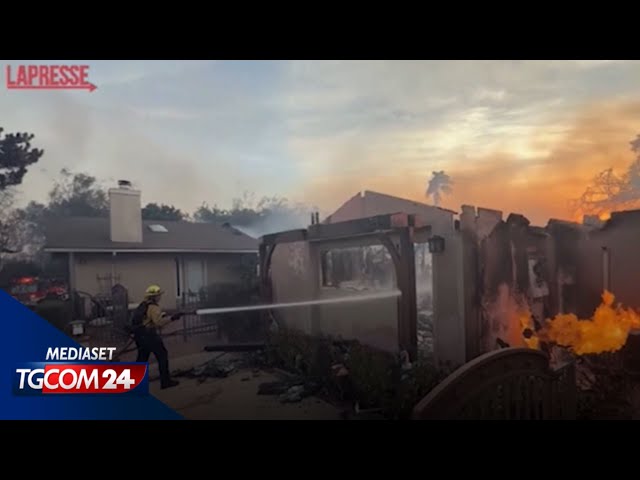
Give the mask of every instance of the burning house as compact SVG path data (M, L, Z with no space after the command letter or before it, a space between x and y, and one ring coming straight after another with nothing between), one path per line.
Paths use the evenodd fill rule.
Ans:
M632 250L640 228L640 211L614 213L607 222L588 220L582 224L551 219L545 227L531 225L524 215L464 205L459 215L447 210L373 192L355 195L322 223L315 222L307 229L264 236L261 249L264 289L269 301L282 302L310 299L324 300L365 293L369 299L360 303L330 303L273 313L281 323L311 335L327 335L356 340L396 354L405 349L414 358L420 353L431 356L438 365L461 365L487 352L506 346L538 348L552 341L577 353L619 350L623 346L630 331L640 326L640 316L618 306L617 302L639 309L640 302L634 294L634 272L639 271ZM399 297L374 295L398 289ZM579 318L595 320L582 324Z

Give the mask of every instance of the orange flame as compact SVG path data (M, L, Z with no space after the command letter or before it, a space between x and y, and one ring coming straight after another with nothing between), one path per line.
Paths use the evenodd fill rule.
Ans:
M619 304L614 306L615 295L606 290L602 295L602 302L597 308L591 319L581 320L574 314L559 314L555 318L547 320L542 330L539 334L542 339L568 348L576 355L593 354L618 351L625 345L630 331L640 328L640 314L632 309L623 307Z
M538 336L534 333L535 331L534 326L532 320L531 312L527 309L522 309L517 312L517 317L522 333L525 345L529 348L536 349L540 349L540 340Z

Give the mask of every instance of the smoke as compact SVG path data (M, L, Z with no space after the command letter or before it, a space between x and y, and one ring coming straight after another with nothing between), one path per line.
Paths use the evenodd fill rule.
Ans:
M458 147L437 158L433 165L444 169L455 180L456 188L443 202L442 206L457 211L461 205L468 204L510 212L522 213L535 224L546 224L549 218L572 219L570 199L579 197L597 173L607 168L626 169L634 157L628 142L637 135L640 122L640 101L625 100L590 104L573 112L565 112L564 117L550 118L529 131L522 139L522 156L499 141L491 148L476 149L471 142L457 141ZM422 152L405 152L411 145L408 138L396 151L389 148L354 156L334 149L335 155L325 158L318 158L318 162L331 161L332 171L327 167L301 185L299 195L328 208L336 208L357 191L367 189L424 202L424 171L426 161ZM324 151L319 144L309 144L301 154L312 155L316 151ZM341 165L358 165L357 172L346 171ZM506 134L500 138L506 142L510 137Z
M283 205L264 211L262 215L257 219L241 225L234 223L232 225L235 229L253 238L258 238L268 234L290 230L301 229L306 229L310 223L311 215L316 209L300 205L292 206Z

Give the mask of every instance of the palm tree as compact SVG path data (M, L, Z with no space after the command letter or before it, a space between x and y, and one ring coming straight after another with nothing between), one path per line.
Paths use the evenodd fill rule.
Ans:
M439 206L441 199L444 194L450 194L452 191L452 186L453 182L450 177L443 171L432 171L432 177L429 181L428 186L426 191L426 195L432 197L435 206Z

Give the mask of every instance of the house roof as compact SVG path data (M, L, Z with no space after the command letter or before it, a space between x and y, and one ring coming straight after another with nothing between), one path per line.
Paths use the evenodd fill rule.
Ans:
M322 223L330 223L337 214L357 199L361 199L363 202L381 200L381 201L390 200L395 202L392 208L388 208L388 205L382 205L382 208L378 208L376 214L389 213L402 211L403 207L402 208L403 203L406 207L417 207L438 210L452 214L458 214L455 211L415 201L408 199L387 194L368 190L364 190L355 194L345 202L336 210L325 218Z
M111 242L110 237L110 223L108 218L68 217L48 222L45 226L45 250L51 252L78 251L106 251L189 252L254 252L258 250L258 241L235 229L215 224L180 221L143 221L143 241L139 243L131 243ZM165 226L166 232L155 232L150 229L151 224Z
M457 214L458 212L452 210L429 204L391 195L374 191L366 190L360 193L362 196L367 197L367 196L372 197L378 196L379 197L385 197L406 202L413 205L422 207L426 207L440 210L448 212L448 213Z

